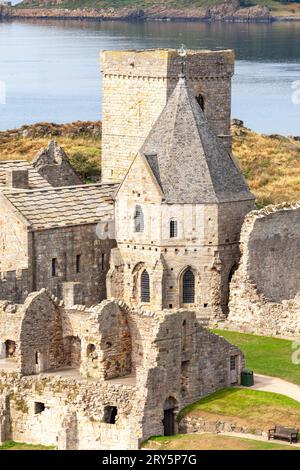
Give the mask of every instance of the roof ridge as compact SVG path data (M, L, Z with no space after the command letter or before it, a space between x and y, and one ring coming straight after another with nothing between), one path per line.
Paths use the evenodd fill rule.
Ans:
M184 78L180 77L178 82L163 110L153 126L140 150L147 160L154 176L160 185L164 195L166 202L191 204L196 203L215 203L255 199L250 191L240 170L228 151L215 133L188 86ZM151 153L154 149L156 153L155 159Z
M44 187L33 189L23 189L21 190L17 188L4 188L2 192L6 194L9 193L14 192L14 194L18 193L23 194L43 192L61 192L65 190L90 188L101 187L112 187L117 186L120 184L118 183L96 183L92 184L72 185L69 186L49 187ZM11 190L16 189L13 191Z

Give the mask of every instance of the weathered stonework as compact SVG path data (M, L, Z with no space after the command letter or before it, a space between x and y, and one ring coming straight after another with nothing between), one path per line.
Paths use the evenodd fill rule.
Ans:
M241 235L241 247L242 255L239 267L233 276L230 288L229 314L224 327L254 333L295 337L299 337L300 331L300 278L299 239L300 207L299 203L291 204L283 204L276 206L269 206L261 210L252 212L246 216Z
M50 141L47 148L40 150L32 161L33 168L53 187L59 187L83 184L79 176L71 165L67 156L63 149L57 145L56 141Z
M101 67L103 74L103 96L102 165L102 177L105 182L121 182L134 157L139 150L175 88L181 68L181 58L176 50L166 50L122 51L101 51ZM231 97L231 79L234 69L234 56L233 51L207 51L188 51L185 69L189 85L195 96L203 96L205 114L215 133L222 138L229 150L231 146L230 129Z
M141 442L152 435L165 433L163 421L165 412L170 412L175 427L176 416L182 407L200 398L229 385L232 381L231 358L236 357L235 378L238 382L244 359L242 353L223 338L211 333L197 321L194 313L186 310L147 312L129 309L122 301L107 300L94 307L75 306L69 309L44 290L29 296L21 307L6 303L0 306L0 341L3 354L0 360L0 428L2 441L9 439L57 446L61 449L130 449L139 448ZM8 356L8 340L15 345L15 358ZM110 421L110 409L117 410L114 419ZM166 402L173 407L166 410Z

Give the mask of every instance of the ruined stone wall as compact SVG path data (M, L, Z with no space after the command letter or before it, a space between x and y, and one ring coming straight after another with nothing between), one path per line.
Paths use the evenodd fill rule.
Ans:
M65 227L35 232L34 241L35 291L45 287L61 299L63 295L63 288L62 284L66 282L74 282L82 284L76 288L81 291L81 303L88 305L99 303L102 299L106 298L106 274L108 270L110 250L115 246L115 242L111 240L101 240L97 237L95 224L70 227ZM56 275L52 277L52 259L56 258ZM76 256L80 254L80 272L77 272L76 265Z
M71 165L67 156L63 149L57 145L56 141L50 141L47 148L40 150L33 160L32 165L45 180L54 187L58 187L76 185L80 185L82 182L79 176Z
M225 339L211 333L197 322L194 312L181 310L176 312L168 311L154 313L148 312L132 312L130 316L130 323L135 340L133 350L133 363L135 364L137 380L137 389L146 389L145 405L143 423L143 434L144 438L154 435L163 434L163 426L164 408L166 400L172 398L175 404L174 413L178 413L182 407L231 384L230 367L230 356L237 356L237 382L244 363L244 359L240 351L229 343Z
M78 381L74 378L53 377L49 375L25 377L20 378L12 373L2 372L0 379L0 393L3 397L7 395L6 408L2 411L10 425L6 427L6 435L1 438L5 440L12 439L17 441L56 446L61 449L93 449L97 450L118 449L134 449L138 448L139 425L136 423L135 416L130 416L131 407L135 394L135 389L129 385L104 383L85 380ZM115 424L104 423L105 406L114 405L118 411ZM44 411L36 413L36 403L43 403Z
M253 211L246 218L242 229L241 240L241 247L242 255L239 267L233 276L230 288L229 317L224 327L254 333L287 336L300 336L300 301L299 297L300 287L299 231L300 215L299 204L283 204L276 206L269 206L259 211Z
M39 293L33 293L28 296L23 306L24 314L22 319L20 335L21 373L25 375L29 375L43 371L56 369L63 365L64 361L63 340L63 332L60 311L46 291Z
M154 123L163 109L177 82L178 76L181 71L181 58L175 50L149 50L147 51L102 51L101 56L101 66L103 74L103 124L102 147L102 176L104 181L121 181L134 157L143 143ZM205 113L213 129L217 135L230 135L231 89L231 78L234 66L234 55L232 51L188 51L185 69L189 85L194 92L195 96L202 95L205 103ZM224 143L230 147L230 139L226 138Z

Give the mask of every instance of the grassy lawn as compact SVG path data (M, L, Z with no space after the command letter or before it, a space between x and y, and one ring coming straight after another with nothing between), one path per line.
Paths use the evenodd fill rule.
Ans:
M246 362L247 368L251 369L258 373L281 378L296 384L300 385L300 365L296 365L292 363L291 356L293 352L292 345L293 342L288 340L240 333L222 330L214 330L214 332L224 337L229 341L241 349L246 354Z
M53 450L56 449L52 446L46 446L34 444L21 443L12 441L6 441L4 444L0 445L0 450Z
M147 449L160 450L298 450L300 449L289 445L279 444L271 442L266 442L228 436L217 434L192 434L178 434L174 436L162 437L162 436L150 438L144 445Z
M206 418L208 420L215 420L229 418L226 420L236 422L238 425L247 427L251 430L260 429L266 431L279 423L286 426L300 428L300 403L286 396L269 392L265 392L248 389L230 388L226 388L192 404L184 408L179 415L179 419L186 415L199 416Z

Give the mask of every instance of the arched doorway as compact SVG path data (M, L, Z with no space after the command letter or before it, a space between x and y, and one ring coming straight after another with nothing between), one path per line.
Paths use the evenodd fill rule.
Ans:
M175 412L177 407L177 403L175 399L173 397L169 397L165 402L164 407L164 416L163 420L164 432L164 436L169 436L174 435L176 431L175 428Z

